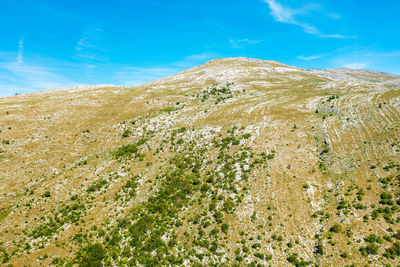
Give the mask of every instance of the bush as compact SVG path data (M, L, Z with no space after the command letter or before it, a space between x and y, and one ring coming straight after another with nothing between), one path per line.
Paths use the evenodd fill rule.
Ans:
M244 137L242 138L247 139L251 137L251 134L249 133L247 133L242 136Z
M374 255L378 254L379 246L374 243L368 243L365 247L361 247L360 250L360 251L363 256L372 255L370 254Z
M315 248L316 248L316 249L315 253L318 254L323 255L324 254L323 247L321 244L317 244Z
M200 188L201 192L205 192L204 193L209 191L211 187L207 184L205 183L204 183L201 188L201 190Z
M117 158L125 157L129 157L138 152L138 148L136 144L128 144L130 145L125 145L119 148L113 152L114 157Z
M227 234L228 233L229 225L225 223L223 225L222 223L221 229L223 233Z
M275 156L275 154L273 153L271 153L267 155L267 159L270 160L274 158Z
M381 199L379 203L385 205L393 205L394 203L392 199L392 195L390 193L384 192L382 193L381 193L380 197Z
M347 202L346 201L342 199L339 203L337 208L338 210L342 209L346 209L348 206Z
M128 130L125 130L122 135L122 138L126 138L130 136L131 134L132 136L132 131Z
M383 242L382 238L374 234L371 234L364 238L365 241L369 243L381 243Z
M329 229L329 231L334 233L338 233L342 231L342 228L340 224L336 223Z
M97 244L90 245L78 252L78 258L80 259L79 266L85 267L89 267L102 266L102 261L105 257L106 256L106 252L102 245L99 243L95 243Z
M87 190L88 194L89 193L93 192L98 191L108 184L107 180L103 179L102 179L100 180L99 180L93 183Z
M292 254L291 256L287 257L287 261L296 266L297 267L301 267L306 266L311 264L311 262L305 261L302 259L298 259L298 254L296 253Z
M262 260L264 260L265 257L264 254L260 253L256 253L258 252L254 253L254 256Z
M235 206L235 205L231 198L229 196L224 202L223 206L223 210L227 212L229 212L233 210Z
M372 214L371 215L372 219L374 219L374 220L379 217L379 211L377 210L373 210Z
M398 256L400 256L400 242L395 242L391 247L386 249L385 253L383 255L387 258L395 259Z
M178 109L175 107L167 107L160 110L160 112L163 112L170 113Z

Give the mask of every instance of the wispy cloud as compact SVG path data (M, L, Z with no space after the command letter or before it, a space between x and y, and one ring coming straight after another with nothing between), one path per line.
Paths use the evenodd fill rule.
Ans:
M82 36L79 40L75 48L77 51L81 51L85 49L100 49L95 44L99 38L100 32L101 34L101 29L99 28L93 28L85 30Z
M16 58L15 56L15 51L13 57L9 56L3 58L3 62L0 62L0 96L9 95L16 92L21 93L29 92L54 88L78 85L61 75L56 73L53 69L48 68L42 65L31 63L28 58L25 58L24 51L24 39L22 36L18 43L18 49Z
M353 36L347 36L340 34L326 34L322 32L316 27L308 23L303 22L298 20L296 16L300 14L304 15L305 14L312 10L314 10L319 6L313 5L307 5L299 9L293 9L289 7L284 6L275 0L262 0L267 3L271 11L271 15L273 16L276 21L289 24L295 25L301 27L305 32L309 34L313 34L323 38L335 38L339 39L348 38L356 38Z
M313 60L324 57L330 55L330 53L326 53L324 54L320 54L309 56L301 56L301 55L296 58L307 61L312 60Z
M21 37L18 43L18 51L17 62L19 63L23 63L23 59L24 45L24 37Z
M87 27L84 31L81 37L78 41L75 47L76 53L74 58L89 64L89 63L94 61L99 62L104 62L108 60L108 57L104 55L107 50L102 47L100 43L104 38L104 32L98 27Z
M320 33L319 36L324 38L328 38L343 39L354 39L358 38L356 36L352 36L340 34L326 34Z
M317 54L309 56L304 56L300 55L296 58L307 61L313 60L324 57L332 55L336 53L341 52L345 50L347 50L353 46L346 46L325 53Z
M14 76L18 79L18 83L28 88L40 90L67 86L72 83L68 81L63 77L50 71L43 66L29 65L24 63L16 62L9 62L5 63L0 63L0 67L10 72Z
M185 57L178 61L167 64L154 66L138 67L126 67L115 73L113 79L114 79L114 83L129 86L133 85L137 85L148 82L163 78L168 77L186 69L192 67L202 64L206 63L206 61L219 57L219 54L212 52L207 51L202 53L190 55Z
M361 69L368 69L380 71L390 73L396 74L400 74L398 66L399 59L400 55L400 51L396 50L391 51L378 49L377 47L371 46L364 47L356 45L352 45L345 53L337 53L329 59L330 68L338 68Z
M275 19L277 21L284 23L296 25L302 27L303 29L306 33L315 34L319 34L319 30L313 26L306 23L300 22L294 17L298 14L305 13L305 9L293 9L289 7L285 7L283 6L278 2L274 0L264 0L269 6L271 10L271 14Z
M254 44L260 43L263 41L261 40L253 40L246 38L245 39L237 40L232 40L234 39L229 40L233 48L239 48Z
M187 68L203 64L207 61L215 58L219 57L219 54L212 52L207 51L202 53L187 56L180 60L175 62L171 63L172 66L182 68Z
M368 65L369 64L364 63L357 62L353 63L345 64L344 67L351 69L366 69Z

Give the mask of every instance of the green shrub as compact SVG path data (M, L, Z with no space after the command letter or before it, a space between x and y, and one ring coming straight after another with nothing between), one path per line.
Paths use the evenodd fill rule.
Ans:
M383 255L387 258L395 259L398 256L400 256L400 242L395 242L391 247L386 249L384 254Z
M112 153L113 154L115 158L127 157L131 157L131 156L139 151L139 149L137 145L135 144L128 144L130 145L125 145L119 148Z
M385 205L393 205L394 203L392 199L393 196L390 193L384 192L382 193L381 193L380 197L381 199L379 203Z
M229 225L225 223L221 225L221 231L226 234L228 233Z
M132 131L131 131L127 129L127 130L124 131L122 135L122 138L126 138L132 135Z
M170 113L178 109L179 108L173 107L168 107L161 109L160 112L163 112Z
M254 252L254 256L262 260L264 260L265 257L264 254L256 252L255 254Z
M247 139L251 137L251 134L249 133L247 133L242 136L244 137L242 138Z
M274 151L272 152L271 153L267 155L267 159L270 160L274 158L275 156L275 152Z
M338 233L342 231L342 226L340 224L336 223L329 229L329 231L334 233Z
M307 261L302 260L304 259L298 259L298 255L297 253L293 253L291 256L287 257L287 261L291 263L292 264L297 267L301 267L306 266L311 264L311 262Z
M91 244L84 248L78 251L78 253L77 257L79 261L79 266L84 267L91 267L102 266L102 261L106 256L106 250L104 249L102 244L98 243L94 244Z
M103 179L96 181L87 189L88 194L89 193L101 190L101 189L107 185L108 185L108 184L107 180Z
M369 243L381 243L383 242L382 238L378 236L375 234L371 234L364 238L365 241Z
M315 248L316 248L315 253L318 254L323 255L324 253L323 247L322 244L317 244Z
M363 256L374 255L378 254L379 246L374 243L368 243L365 247L361 247L360 250L360 251Z
M339 210L348 208L348 204L347 203L343 198L339 203L337 209Z

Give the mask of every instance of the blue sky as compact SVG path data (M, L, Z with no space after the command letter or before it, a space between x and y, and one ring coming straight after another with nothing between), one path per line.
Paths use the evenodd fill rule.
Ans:
M379 1L373 0L325 0L308 1L290 0L202 0L99 0L95 1L75 0L12 0L0 0L0 96L31 92L46 89L91 84L134 85L168 76L215 58L244 56L254 58L269 59L304 68L367 68L396 74L400 74L400 0Z

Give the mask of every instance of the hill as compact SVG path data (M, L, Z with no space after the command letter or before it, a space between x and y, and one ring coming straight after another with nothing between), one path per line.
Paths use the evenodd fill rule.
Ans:
M305 70L276 62L243 58L229 58L215 60L164 79L134 87L108 86L60 89L0 98L0 260L6 266L38 266L79 264L83 266L113 265L246 265L299 266L312 265L329 266L398 264L400 257L400 127L400 76L365 70Z

